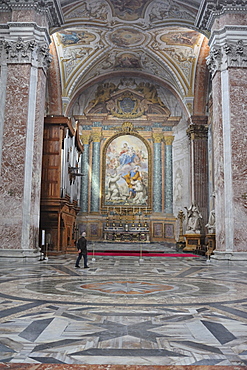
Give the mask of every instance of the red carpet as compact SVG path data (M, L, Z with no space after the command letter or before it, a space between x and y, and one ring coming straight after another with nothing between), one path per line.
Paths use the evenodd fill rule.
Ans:
M92 251L88 252L88 255L101 256L138 256L142 255L144 257L199 257L199 255L188 253L171 253L155 252L143 251L142 251L141 255L139 251L118 251L109 250L105 251L98 251L93 253Z

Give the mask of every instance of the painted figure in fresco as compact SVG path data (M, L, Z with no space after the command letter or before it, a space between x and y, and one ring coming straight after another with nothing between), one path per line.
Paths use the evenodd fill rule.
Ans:
M145 184L144 183L143 179L141 180L137 180L135 184L135 194L136 192L135 199L135 203L140 204L146 204L147 198L147 188Z
M136 155L135 151L133 147L129 147L127 143L123 143L123 146L119 154L119 162L121 166L128 165L126 164L131 164L134 160L136 156Z
M108 187L108 192L107 196L108 200L117 200L121 198L119 186L117 182L120 180L121 176L120 174L115 173L110 175L109 174Z
M129 190L129 199L131 199L135 197L136 195L136 189L135 189L137 181L142 181L141 172L140 174L139 168L137 165L135 168L131 170L125 175L123 177L125 180L128 186Z
M188 208L188 210L186 206L185 208L187 211L187 232L185 233L200 233L201 229L202 216L197 205L193 204Z

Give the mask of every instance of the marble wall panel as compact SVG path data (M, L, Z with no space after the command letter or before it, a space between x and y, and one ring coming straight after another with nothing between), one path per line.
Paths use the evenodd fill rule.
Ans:
M239 26L241 25L246 26L247 22L247 14L243 12L244 13L239 13L241 12L234 14L233 12L229 12L231 13L227 13L220 16L222 17L216 19L214 22L211 32L215 30L221 29L225 27L225 25L231 26L230 25L234 26L238 25Z
M48 100L47 113L51 115L63 115L62 100L61 98L62 94L61 86L60 73L58 59L56 51L55 45L53 42L50 46L50 53L52 54L53 58L50 66L48 72L48 93L49 97Z
M193 154L194 162L194 191L195 203L198 205L203 218L203 224L206 225L208 218L208 162L207 143L207 139L206 137L202 139L196 138L194 141L194 156Z
M214 160L215 166L214 170L215 182L215 205L216 227L216 246L217 250L224 251L225 249L225 225L223 221L225 217L224 196L224 166L223 143L223 134L222 117L222 113L221 82L221 76L219 72L215 75L212 86L213 104L213 120L212 125L214 152Z
M45 14L45 12L43 12L43 14L40 12L38 12L34 9L28 9L22 8L24 9L13 10L12 13L12 21L15 22L34 22L36 23L40 26L47 27L48 25L47 20Z
M246 187L247 181L247 158L246 151L247 145L246 114L247 98L246 94L247 88L247 69L229 69L230 87L231 111L231 134L232 156L232 171L234 214L234 222L235 226L234 235L234 244L236 251L247 251L246 239L247 239L246 225L247 215Z
M189 141L188 137L186 133L187 123L182 121L177 127L174 127L174 134L175 136L173 144L173 187L174 191L173 196L173 212L176 217L178 213L181 210L185 211L184 206L189 207L191 203L191 197L190 166L190 160Z
M11 12L0 12L0 23L2 23L3 24L11 21Z
M194 99L194 107L193 114L196 115L204 115L206 107L208 90L209 76L208 68L206 64L206 58L209 53L208 40L205 36L205 38L202 44L200 55L199 55L197 67L194 88L195 88Z
M44 115L45 99L46 77L42 69L38 70L38 80L37 87L35 121L33 151L32 176L31 208L32 220L33 224L30 225L30 241L29 245L37 248L39 239L39 229L40 207L41 180L42 164L43 135L44 127Z

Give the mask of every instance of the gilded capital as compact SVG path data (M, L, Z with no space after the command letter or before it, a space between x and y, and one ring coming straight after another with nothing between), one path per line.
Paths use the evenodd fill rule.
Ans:
M188 137L192 140L199 139L207 139L208 135L208 127L203 125L197 125L191 124L188 128L186 132L187 132Z
M161 142L163 139L163 133L156 133L156 132L152 134L154 143L161 143Z
M101 127L99 130L97 127L97 130L92 129L94 130L91 133L91 138L93 141L94 142L100 142L102 138L102 134Z
M173 141L174 141L174 137L172 136L164 136L164 140L166 145L172 145Z
M91 133L83 133L80 137L81 140L84 145L86 145L90 143L91 135Z

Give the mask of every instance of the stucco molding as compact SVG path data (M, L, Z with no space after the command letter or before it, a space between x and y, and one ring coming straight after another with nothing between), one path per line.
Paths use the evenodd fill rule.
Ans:
M40 13L42 13L46 15L48 22L50 27L59 27L64 23L64 19L62 10L61 5L59 0L6 0L0 3L0 12L20 11L33 9Z
M217 0L219 1L211 0L202 0L195 22L195 26L203 30L211 30L212 27L216 19L221 16L228 13L234 13L234 14L238 13L240 14L247 13L247 0Z

